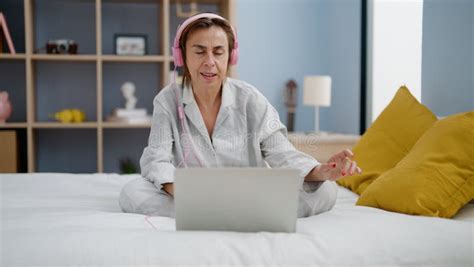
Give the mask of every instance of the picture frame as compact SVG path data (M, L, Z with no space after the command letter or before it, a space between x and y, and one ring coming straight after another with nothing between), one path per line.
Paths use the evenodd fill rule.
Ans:
M114 53L117 55L132 55L136 56L148 54L147 37L145 34L134 34L122 33L114 34Z

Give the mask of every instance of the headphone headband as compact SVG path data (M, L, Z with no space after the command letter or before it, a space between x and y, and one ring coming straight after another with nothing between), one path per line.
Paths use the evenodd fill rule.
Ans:
M192 16L187 19L179 26L174 40L172 49L174 61L175 66L182 66L184 65L182 53L179 42L183 31L188 25L197 20L203 18L220 19L224 21L228 22L226 19L216 14L210 13L202 13ZM237 63L238 55L238 44L237 35L235 30L233 26L229 23L231 29L233 33L234 39L234 45L233 49L230 53L230 65L234 65Z

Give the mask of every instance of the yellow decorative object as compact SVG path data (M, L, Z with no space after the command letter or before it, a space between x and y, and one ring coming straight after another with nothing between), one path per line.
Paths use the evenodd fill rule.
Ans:
M55 113L54 116L55 119L63 123L68 123L72 122L72 112L70 110L66 109Z
M84 112L78 109L73 109L71 110L73 117L73 121L77 123L80 123L85 121L86 117Z
M417 215L433 216L451 218L467 203L474 198L474 111L453 115L438 121L423 135L413 147L409 154L404 157L394 168L384 173L371 184L362 194L358 200L357 205L369 206L395 212Z
M402 86L389 104L383 111L368 130L367 130L353 149L355 155L354 159L364 172L360 175L349 176L338 180L338 184L347 188L360 195L379 176L386 171L392 168L410 151L412 147L423 133L437 120L435 115L425 106L420 103L409 91L405 86Z
M79 109L64 109L60 111L55 113L54 116L55 119L63 123L80 123L85 121L86 117L84 112Z

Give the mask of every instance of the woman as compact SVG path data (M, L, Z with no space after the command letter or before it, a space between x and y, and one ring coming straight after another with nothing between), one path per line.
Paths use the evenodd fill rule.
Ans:
M151 215L174 217L173 190L173 177L175 168L184 167L262 167L266 166L294 168L300 170L301 186L299 197L298 217L306 217L332 209L337 196L337 187L334 181L343 176L362 172L356 163L351 160L352 153L349 149L333 155L328 163L321 164L308 155L296 150L288 140L285 126L280 121L277 111L257 89L247 83L227 77L229 65L236 64L238 55L238 44L235 32L231 25L223 18L214 14L204 13L192 17L185 21L178 30L173 46L174 66L184 66L183 88L178 88L175 83L167 86L155 97L153 119L148 145L144 150L140 163L143 177L129 182L122 190L119 201L123 211Z

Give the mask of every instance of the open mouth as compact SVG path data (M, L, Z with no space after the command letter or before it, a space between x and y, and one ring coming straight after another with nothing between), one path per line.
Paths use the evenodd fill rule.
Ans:
M199 73L205 78L212 78L218 75L214 73Z

